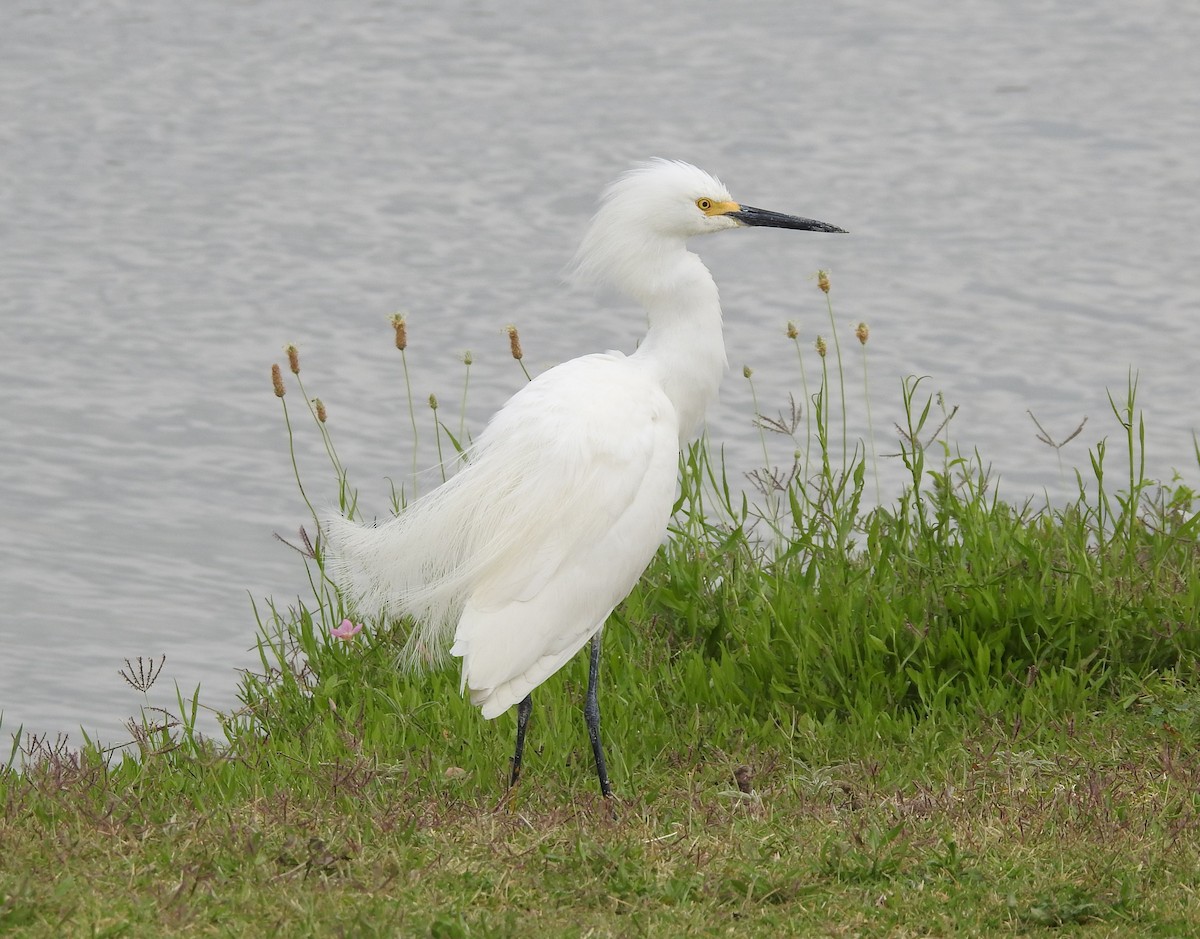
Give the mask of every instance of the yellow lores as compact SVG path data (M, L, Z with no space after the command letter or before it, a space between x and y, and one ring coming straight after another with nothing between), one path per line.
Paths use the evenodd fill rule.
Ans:
M697 207L707 216L712 217L725 215L740 211L742 208L739 203L732 201L717 201L707 198L701 198L696 201Z

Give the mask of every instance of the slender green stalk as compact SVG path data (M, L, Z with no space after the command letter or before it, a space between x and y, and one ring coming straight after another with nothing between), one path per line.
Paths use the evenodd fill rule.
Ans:
M304 502L313 518L315 524L319 527L319 517L305 490L299 468L295 445L295 436L287 404L285 399L281 394L279 398L282 407L287 434L289 455L295 481Z
M1136 410L1136 399L1139 374L1130 369L1127 381L1127 390L1125 407L1116 415L1126 432L1126 442L1128 461L1129 504L1126 513L1132 523L1139 515L1142 491L1145 485L1145 432L1144 419ZM1135 420L1137 429L1135 434Z
M437 447L439 469L442 482L445 482L447 478L441 440L441 426L437 416L439 404L436 395L431 393L429 397L429 405L432 413L435 433L435 439Z
M843 362L838 331L834 316L827 272L818 271L818 285L825 294L830 326L833 337L839 378L840 394L840 405L842 421L842 458L841 471L846 473L848 465L848 443L847 436L848 432L846 416L846 400Z
M743 372L751 391L755 424L757 429L763 456L763 494L766 501L765 514L772 528L778 528L780 505L780 494L775 488L775 476L772 471L771 460L755 385L752 378L753 370L748 366L743 366Z
M300 375L296 373L296 381L304 398L310 414L317 426L322 438L322 442L333 468L339 476L344 476L345 470L337 454L326 425L325 419L318 411L319 398L309 398Z
M743 374L747 381L751 391L754 419L757 428L764 460L764 466L770 469L770 458L764 430L760 420L762 413L760 409L755 386L752 378L753 370L748 366L744 366Z
M793 323L789 322L787 326L787 334L792 340L795 347L799 364L803 392L805 432L803 452L804 458L802 475L808 475L808 460L812 437L812 412L814 405L814 401L810 394L807 378L803 352L798 336L798 331Z
M881 505L882 499L873 425L871 401L868 377L869 372L866 346L869 336L869 330L866 322L860 322L855 330L855 334L859 341L862 355L864 396L868 428L868 434L872 465L872 472L875 480L876 504Z
M397 313L390 318L395 334L395 346L400 351L404 375L407 403L413 435L412 450L412 474L413 496L417 495L418 491L419 455L419 433L411 382L406 353L407 343L407 321L405 315Z
M419 434L417 420L415 416L415 409L410 376L405 350L401 350L402 363L404 375L407 402L413 434L412 455L412 475L413 497L417 495L418 491L419 467L418 459L419 451Z
M458 439L462 445L466 446L465 429L466 406L468 394L470 372L473 361L472 353L468 349L463 355L464 371L463 386L460 407L460 417Z
M821 456L821 470L820 474L823 493L831 494L834 488L829 449L830 411L829 396L829 373L826 341L822 336L818 336L814 344L821 361L821 382L816 401L817 411L817 443Z

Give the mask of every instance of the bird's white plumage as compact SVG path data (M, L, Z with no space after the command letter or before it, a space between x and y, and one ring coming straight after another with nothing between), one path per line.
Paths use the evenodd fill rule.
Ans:
M502 713L564 664L601 626L615 605L630 591L661 542L669 520L677 473L678 430L670 400L629 358L612 354L585 356L549 370L517 393L487 425L462 471L437 490L377 527L363 527L339 518L327 520L329 572L357 602L358 611L374 617L409 615L421 623L407 652L414 658L440 658L453 635L451 654L463 657L463 682L486 718Z
M514 395L492 419L455 477L393 518L370 528L335 517L326 522L326 568L361 615L412 618L415 626L405 653L409 663L436 660L447 651L462 658L462 682L485 717L500 715L568 661L603 625L610 612L631 590L666 533L675 490L679 445L695 432L726 368L718 292L705 266L683 246L687 237L736 226L733 217L705 214L696 201L706 199L738 208L719 181L689 164L655 161L628 172L608 189L575 261L581 277L610 283L645 306L650 330L635 354L586 355L548 370Z
M603 624L613 607L628 594L659 546L668 523L675 488L678 446L676 427L669 401L628 359L616 356L590 356L561 365L529 386L530 395L518 395L487 430L538 448L545 460L541 488L528 510L544 513L540 542L499 566L495 576L480 584L465 605L451 652L462 657L464 682L485 717L493 717L517 702L569 660ZM551 398L572 408L573 424L545 441L529 417L541 415Z

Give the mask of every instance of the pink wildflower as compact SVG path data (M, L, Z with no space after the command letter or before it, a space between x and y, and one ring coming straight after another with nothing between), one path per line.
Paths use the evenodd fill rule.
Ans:
M356 624L347 618L342 621L342 623L331 631L331 637L348 641L358 634L363 628L362 623Z

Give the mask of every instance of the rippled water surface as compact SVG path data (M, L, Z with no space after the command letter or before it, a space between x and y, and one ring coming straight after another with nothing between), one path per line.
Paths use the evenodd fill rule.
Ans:
M0 693L4 731L88 731L119 743L122 720L146 701L117 677L126 656L168 656L150 704L174 704L173 683L217 709L235 705L236 669L254 664L251 598L287 601L305 586L297 558L274 539L305 519L267 370L289 340L300 345L308 390L326 399L340 451L372 510L386 508L387 481L411 468L407 407L387 315L409 310L414 391L458 415L464 349L473 350L468 421L474 428L524 380L507 354L504 324L519 323L533 369L597 348L633 349L643 318L625 302L568 290L560 278L600 188L634 160L656 155L687 159L719 174L739 200L842 224L851 237L746 230L696 244L721 283L732 369L709 429L741 470L760 458L743 364L752 365L761 407L774 411L798 385L797 357L782 328L795 319L807 345L830 325L811 272L831 269L855 435L864 434L861 351L849 330L860 319L871 325L869 373L878 452L894 450L901 376L921 373L955 405L954 440L992 462L1009 497L1065 493L1094 442L1115 432L1105 388L1123 394L1129 368L1140 369L1151 472L1195 475L1199 343L1200 21L1188 3L996 4L610 4L590 10L546 3L511 3L495 10L431 4L264 2L226 5L14 1L0 36ZM299 453L315 497L332 495L316 443L304 435ZM1056 436L1090 420L1062 458L1036 441L1028 409ZM881 456L884 496L899 486L897 469Z

